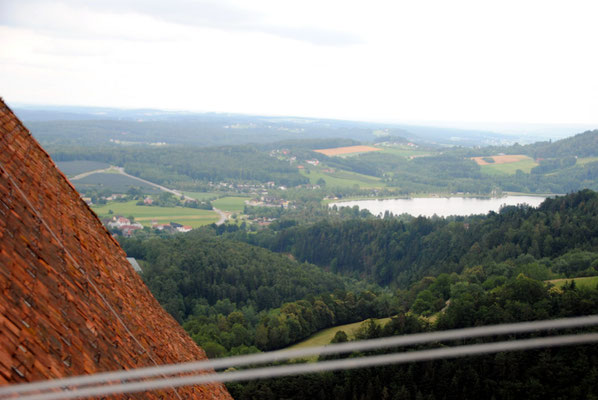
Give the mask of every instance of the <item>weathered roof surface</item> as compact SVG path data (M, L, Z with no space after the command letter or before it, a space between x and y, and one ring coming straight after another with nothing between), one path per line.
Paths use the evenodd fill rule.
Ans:
M90 373L202 359L207 357L171 316L163 310L126 259L126 255L49 157L0 98L0 385ZM133 398L231 398L222 384L165 390L135 394Z

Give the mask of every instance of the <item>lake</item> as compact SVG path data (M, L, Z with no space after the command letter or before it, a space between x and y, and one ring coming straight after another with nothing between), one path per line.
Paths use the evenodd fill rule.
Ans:
M458 215L463 216L477 214L485 214L491 211L498 212L503 205L509 205L526 204L536 207L544 201L545 197L529 196L507 196L498 198L466 198L462 197L428 198L395 199L371 200L361 200L331 203L330 206L344 207L347 206L352 207L356 205L361 209L366 209L375 215L384 214L387 210L395 215L399 215L405 213L415 216L420 216L430 217L435 214L443 217L453 215Z

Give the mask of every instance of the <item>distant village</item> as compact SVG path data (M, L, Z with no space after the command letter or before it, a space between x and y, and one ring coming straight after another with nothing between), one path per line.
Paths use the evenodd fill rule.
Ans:
M109 230L115 234L120 234L123 236L128 237L132 236L135 232L144 228L142 224L131 221L130 219L122 216L114 216L105 223ZM176 232L185 233L190 231L193 229L191 226L179 224L175 222L171 222L166 224L161 224L156 221L152 221L151 228L168 233L178 233Z

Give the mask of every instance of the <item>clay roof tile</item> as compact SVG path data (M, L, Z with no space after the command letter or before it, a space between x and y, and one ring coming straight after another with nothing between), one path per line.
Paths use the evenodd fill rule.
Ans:
M45 152L5 103L0 98L0 385L106 371L202 359L206 356L172 317L163 310L126 259L125 253ZM227 399L231 398L222 384L177 389L181 398L204 398ZM171 389L127 396L142 399L176 398L175 392Z

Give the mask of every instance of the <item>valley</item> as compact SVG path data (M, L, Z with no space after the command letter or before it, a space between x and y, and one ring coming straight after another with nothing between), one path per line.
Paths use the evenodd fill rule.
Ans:
M157 146L115 143L94 146L48 143L49 150L65 173L124 248L143 268L142 278L160 303L212 358L454 328L586 314L598 306L598 251L597 234L598 147L588 147L598 135L598 130L550 143L481 147L449 146L393 136L358 142L356 136L296 139L211 147L194 144ZM372 399L391 392L415 395L422 389L431 396L450 391L441 379L448 379L442 363L426 364L426 373L444 377L433 384L424 382L407 367L382 368L384 379L371 387ZM333 375L309 376L312 389L295 393L291 398L335 397L331 391L354 393L356 379L352 371ZM475 361L477 369L491 369L494 387L508 381L526 391L527 372L545 368L535 359L518 360L509 356L509 363L521 369L517 379L497 367L496 357L488 356ZM271 392L284 397L283 385L294 388L303 377L226 386L236 398L255 398L254 393ZM563 365L559 354L595 356L593 350L557 350L550 366ZM475 376L462 361L447 361L454 376ZM489 388L474 382L470 392L485 398ZM363 371L366 381L375 381L378 372ZM321 359L315 356L291 362L315 362ZM168 138L154 135L150 140L168 143ZM554 387L545 380L542 387Z

